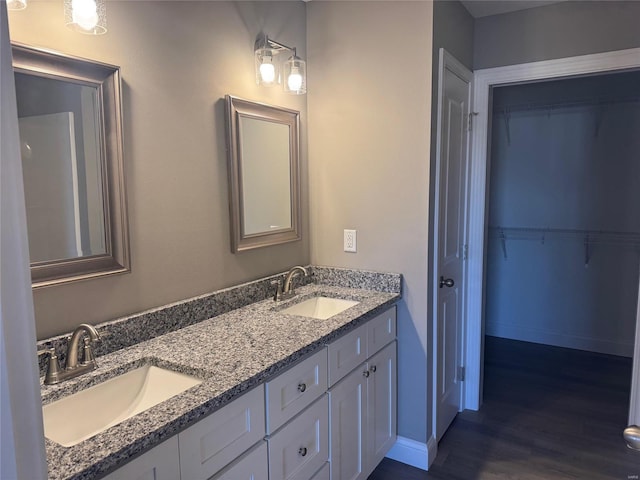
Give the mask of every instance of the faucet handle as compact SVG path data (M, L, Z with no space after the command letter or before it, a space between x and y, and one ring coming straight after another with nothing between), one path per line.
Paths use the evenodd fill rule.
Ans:
M282 299L282 291L283 283L282 279L277 279L279 280L274 280L269 283L273 286L277 286L273 297L274 301L278 301Z
M47 385L54 384L59 382L60 367L57 354L53 348L44 348L37 352L39 358L42 355L49 355L49 359L47 371L45 375L44 383Z
M83 353L84 351L83 361L79 364L82 366L93 364L97 367L97 363L92 349L92 342L90 338L84 336L83 341Z
M37 353L38 357L49 354L51 357L55 356L55 351L53 348L45 347L45 348L38 350Z

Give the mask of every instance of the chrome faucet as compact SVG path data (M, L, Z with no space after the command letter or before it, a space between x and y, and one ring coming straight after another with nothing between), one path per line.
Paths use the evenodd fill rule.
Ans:
M300 266L294 266L288 272L285 277L282 295L283 298L289 298L295 295L295 291L292 285L292 280L296 275L301 274L307 277L308 273L304 267Z
M274 296L274 301L278 301L290 298L295 295L295 291L292 285L292 281L295 276L302 273L305 277L309 275L308 271L304 267L300 266L293 266L287 273L284 280L284 285L281 279L272 281L270 285L276 286L276 290Z
M93 370L97 367L97 363L93 354L92 343L100 340L100 336L94 327L88 324L80 324L74 331L68 341L66 359L67 357L66 367L61 370L57 355L52 347L38 351L38 355L49 354L49 363L44 382L47 385L56 384L69 379L76 377ZM78 364L78 353L79 341L83 337L83 361Z

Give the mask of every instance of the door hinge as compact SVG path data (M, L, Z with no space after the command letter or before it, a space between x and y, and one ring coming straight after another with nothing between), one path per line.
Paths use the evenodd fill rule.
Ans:
M463 247L463 260L465 260L465 262L468 258L469 249L469 245L468 244L464 244Z
M465 367L463 366L459 366L458 369L458 380L462 382L463 381L465 381L465 373L466 375Z
M473 117L478 115L480 113L478 112L470 112L468 115L468 131L472 131L473 121Z

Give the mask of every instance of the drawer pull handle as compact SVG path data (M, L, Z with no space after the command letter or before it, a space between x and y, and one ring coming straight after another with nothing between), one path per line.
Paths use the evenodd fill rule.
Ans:
M298 453L303 457L307 455L307 448L305 447L300 447Z
M365 370L363 373L363 375L366 379L367 378L371 375L370 374L369 370Z
M298 386L298 391L302 393L305 392L307 387L305 383L300 383Z
M378 370L377 369L376 365L372 365L370 368L370 370L373 374L374 373Z

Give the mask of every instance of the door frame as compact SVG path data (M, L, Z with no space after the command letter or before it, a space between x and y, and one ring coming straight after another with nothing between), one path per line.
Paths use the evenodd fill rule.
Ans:
M465 331L466 341L466 371L464 409L478 410L482 402L484 343L484 294L487 227L489 122L491 89L495 86L588 74L620 71L640 68L640 48L622 50L484 69L474 71L474 91L473 112L480 112L474 119L470 151L471 155L470 196L468 223L469 253L467 276L467 322ZM632 390L636 394L630 410L640 417L640 375L640 349L636 341ZM636 336L640 330L640 308L636 321Z
M431 312L432 316L432 419L432 438L437 440L438 424L438 389L439 349L438 314L439 266L439 233L440 211L440 185L442 145L442 126L441 122L443 111L445 69L449 69L453 73L469 83L469 112L472 112L472 105L474 86L474 78L473 71L469 77L470 70L460 62L444 48L439 49L436 131L436 140L434 194L433 217L434 233L431 237L433 242L431 278L432 292ZM469 133L467 129L467 138L466 181L461 193L464 197L463 204L464 227L463 240L464 245L468 244L470 168L470 150L471 146ZM460 280L462 298L461 303L461 346L462 365L465 365L465 350L466 312L467 262L463 261L462 276ZM461 389L460 408L463 409L464 405L466 383L462 382ZM434 460L435 455L429 457Z

